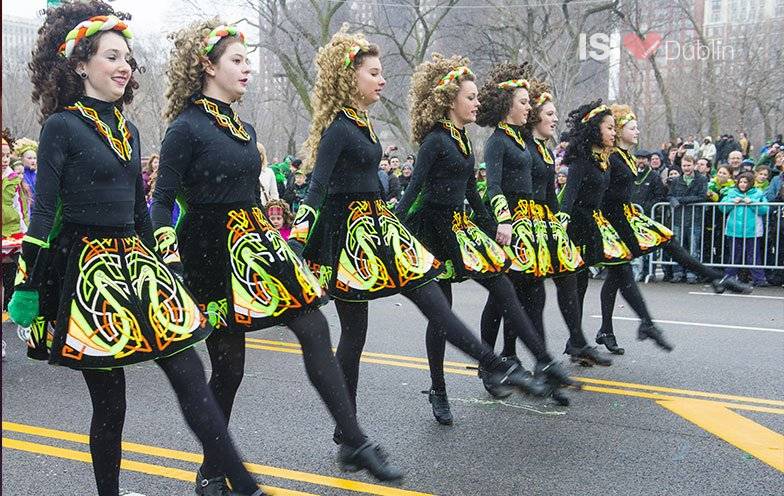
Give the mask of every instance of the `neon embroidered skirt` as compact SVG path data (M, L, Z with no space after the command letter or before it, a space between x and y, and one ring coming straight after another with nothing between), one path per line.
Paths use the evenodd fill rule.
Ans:
M566 231L574 244L580 248L580 253L586 266L595 266L605 264L615 264L628 262L633 258L632 253L615 228L607 219L600 209L590 211L576 208L573 212Z
M66 224L52 244L44 287L39 289L41 315L34 322L28 342L28 354L31 358L48 359L52 363L78 369L111 369L173 355L205 339L213 331L200 311L196 302L177 278L135 234L132 226L124 228L89 227Z
M303 255L331 297L347 301L365 301L395 294L418 287L436 278L442 271L442 264L397 218L376 193L351 193L328 196L310 233Z
M256 206L211 204L190 206L177 229L180 254L184 268L185 282L209 320L216 330L247 332L266 328L286 321L300 314L315 310L327 301L316 279L303 261L299 258Z
M495 240L470 219L464 210L432 204L427 204L412 216L407 224L413 233L444 265L445 271L439 278L458 282L468 279L479 279L497 276L507 271L511 262L502 248Z
M641 209L632 203L625 202L613 205L606 205L602 210L609 222L613 225L621 239L628 247L635 258L656 250L670 242L673 236L672 231L661 223L655 221L642 213Z
M511 261L510 275L522 275L538 278L555 277L575 272L585 268L580 252L568 236L564 227L547 205L522 198L515 198L510 204L512 219L512 237L510 245L502 247Z

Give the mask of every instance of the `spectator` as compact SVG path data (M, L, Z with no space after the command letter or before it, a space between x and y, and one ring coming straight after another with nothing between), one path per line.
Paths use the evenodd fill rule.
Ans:
M717 164L729 163L730 158L730 154L735 151L738 151L740 159L739 159L738 163L743 160L743 155L740 151L740 146L734 139L731 135L726 135L723 139L723 141L719 147L717 144Z
M37 170L37 155L38 143L28 138L22 138L15 141L13 152L14 155L21 160L24 167L24 180L32 194L31 201L34 197L35 193Z
M14 171L11 165L11 152L13 141L4 130L2 141L2 262L3 284L3 311L4 313L13 293L17 263L23 237L27 230L27 225L29 221L29 199L26 195L28 190L24 186L24 175Z
M652 217L662 211L652 212L655 203L666 201L667 190L657 171L651 167L650 161L654 156L657 161L657 169L662 163L657 151L653 153L641 149L636 152L637 177L632 187L631 202L639 205L646 214ZM635 272L637 280L642 280L649 275L650 259L653 255L648 254L633 262L638 268ZM659 214L659 222L663 220Z
M291 227L294 217L291 210L286 202L280 199L276 198L268 201L265 208L267 217L271 225L280 233L284 240L288 240L291 231Z
M387 157L382 157L379 163L378 175L381 186L381 194L382 200L386 200L386 199L389 194L389 179L388 175L389 165L389 161Z
M727 165L722 165L717 168L716 175L708 182L708 188L707 199L712 202L719 202L729 190L735 187L735 182L731 175L730 167Z
M260 184L260 200L262 207L266 206L269 201L275 199L279 199L279 193L275 174L268 164L267 153L265 147L259 142L257 142L257 147L260 155L261 169L259 178Z
M406 162L402 165L401 170L401 175L399 179L401 191L401 198L405 193L405 191L411 179L413 172L413 165L409 164L407 159Z
M481 162L475 174L476 180L476 188L481 198L486 201L490 201L486 197L487 189L486 162Z
M764 193L766 192L770 185L770 168L766 166L759 166L755 168L754 177L754 187Z
M749 158L752 148L750 143L745 132L740 132L740 137L738 142L739 148L744 158Z
M761 240L763 224L762 220L768 211L768 205L752 205L765 201L762 192L753 187L754 177L751 173L743 173L738 178L736 187L729 191L721 203L720 207L723 212L728 213L725 229L725 235L728 239L731 252L731 264L736 265L760 265L762 261L762 251ZM768 286L763 269L759 268L751 268L752 285L762 287ZM739 271L739 267L729 267L724 270L727 276L736 277Z
M154 171L157 171L159 163L159 155L153 153L144 163L142 170L142 177L145 189L145 194L146 198L150 198L151 191L150 180L151 182L151 177Z
M741 151L734 150L728 154L727 163L730 167L733 178L740 174L740 169L742 161L744 160Z
M400 168L400 159L396 156L391 156L389 160L389 174L394 176L399 177L401 173Z
M556 198L560 206L565 190L566 183L568 178L568 168L564 166L559 168L557 174L556 172L555 185Z
M671 169L675 167L677 163L676 161L678 152L678 148L672 146L668 151L663 164L667 169Z
M378 173L381 184L384 190L384 194L383 199L387 202L396 203L400 200L401 192L401 188L399 179L391 170L391 160L382 158L379 164L379 169ZM399 159L395 158L399 165Z
M683 155L681 162L682 175L671 182L668 200L673 210L673 221L675 235L679 237L682 244L695 259L701 260L702 216L694 217L701 210L687 205L706 201L708 178L695 173L695 167L694 158L690 155ZM678 266L674 270L672 282L680 282L685 277L688 283L693 284L697 282L697 276L692 271L685 274L682 267Z
M409 154L406 158L404 165L404 166L407 165L411 167L412 172L415 165L415 155L411 154Z
M770 284L779 286L784 284L784 206L770 206L768 221L767 265L774 265L777 269L769 269L765 271L766 279ZM775 195L767 198L769 202L784 203L784 184L778 182L779 187ZM780 179L782 175L778 175L774 179ZM775 186L772 182L771 187Z
M766 193L766 197L767 201L771 202L775 201L773 199L777 197L784 181L783 177L784 175L784 153L778 153L775 158L776 159L774 164L775 170L773 171L774 175ZM784 226L781 227L784 231Z
M713 166L717 151L716 146L714 145L710 136L706 136L703 141L703 144L700 155L700 158L706 159L711 166Z
M684 153L689 155L695 158L699 157L700 153L700 146L693 135L689 135L687 139L683 144Z
M740 166L739 171L739 173L748 172L753 174L754 172L755 164L753 160L751 159L743 159Z
M283 196L283 200L287 202L291 207L291 211L297 211L297 210L307 194L309 186L307 179L306 174L297 168L292 174L293 180L289 187L288 186Z
M775 157L783 153L781 150L781 145L778 143L772 143L767 149L760 153L756 165L770 165L775 163Z
M696 172L709 179L710 179L711 175L711 163L705 158L699 158L696 162Z

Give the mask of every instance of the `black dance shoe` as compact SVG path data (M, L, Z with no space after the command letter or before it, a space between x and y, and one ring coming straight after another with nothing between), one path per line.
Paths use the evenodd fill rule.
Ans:
M500 399L506 398L512 394L512 389L500 388L492 384L487 381L485 372L480 365L478 368L478 376L482 381L484 387L489 394L495 398ZM522 367L517 355L501 356L502 362L516 363ZM523 371L527 372L523 367Z
M736 278L728 276L725 276L720 279L716 279L710 282L714 293L721 294L728 290L731 292L739 294L750 294L753 290L752 286L741 282Z
M638 329L638 334L637 338L640 342L649 338L654 340L657 345L666 351L671 352L674 348L674 346L668 342L664 336L662 331L656 327L654 323L647 324L641 323Z
M537 362L534 375L548 384L553 388L566 387L572 387L576 389L581 389L581 385L577 382L571 379L557 360L553 360L549 363L541 362Z
M581 348L573 346L568 340L566 346L564 353L570 356L570 360L585 367L590 367L594 365L607 366L612 365L612 360L600 354L596 347L592 347L587 345Z
M445 391L437 391L432 389L428 391L422 391L423 394L428 394L429 403L431 403L433 414L438 423L444 425L453 425L453 416L452 416L447 394Z
M554 388L551 395L552 399L560 406L570 406L570 400L560 388Z
M198 472L197 470L195 493L201 496L232 496L236 493L231 492L227 484L225 476L221 475L210 479L204 478L199 470Z
M625 350L617 345L616 339L613 333L607 333L600 330L596 337L596 343L605 346L611 353L619 355L623 355L625 352Z
M510 391L514 388L517 388L526 394L543 397L549 395L550 389L544 382L533 376L518 363L512 360L499 360L497 364L494 368L485 370L483 380L491 386L501 391Z
M365 469L377 479L381 481L392 481L401 479L403 476L403 472L388 461L388 456L379 444L368 441L358 448L354 449L344 444L340 446L338 454L338 461L342 470L350 472L354 472Z

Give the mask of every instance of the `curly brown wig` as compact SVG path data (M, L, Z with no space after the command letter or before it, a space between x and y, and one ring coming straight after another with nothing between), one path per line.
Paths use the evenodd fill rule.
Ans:
M506 81L520 79L528 80L532 74L528 63L518 64L503 63L495 66L491 69L488 79L479 91L478 98L481 103L476 122L481 127L494 127L507 116L511 108L515 91L508 89L499 89L498 84Z
M320 48L315 58L315 64L317 71L314 87L310 97L313 113L308 137L303 145L304 151L303 171L308 174L315 165L318 147L323 133L332 122L342 106L351 106L358 95L356 69L361 66L365 57L378 57L380 53L378 46L367 41L362 33L348 34L348 25L344 24L325 46ZM350 65L345 65L346 54L355 46L359 46L360 50Z
M572 163L579 157L591 156L592 150L594 146L603 147L602 142L600 125L605 116L612 115L612 111L608 108L592 116L587 122L583 122L583 118L593 110L602 105L602 100L599 99L592 102L584 104L569 113L567 120L567 125L568 143L563 161L567 165Z
M467 73L440 86L439 83L447 74L461 66L468 66L470 59L457 55L447 58L438 53L434 53L430 61L424 62L417 67L413 75L409 94L410 106L410 118L412 130L412 137L415 142L420 143L438 121L447 117L451 107L459 91L460 85L463 81L475 81L474 73Z
M167 36L173 43L166 73L168 80L168 85L165 95L167 99L167 104L163 114L164 120L171 123L187 105L191 96L203 89L205 73L203 65L205 58L214 64L218 61L232 43L241 41L239 35L222 37L207 55L202 55L207 43L208 36L213 29L225 23L216 17L211 19L195 21L186 27Z
M6 127L2 129L2 141L8 145L11 150L13 150L15 142L15 138L12 135L10 129Z
M131 15L121 12L116 12L110 5L99 0L92 0L88 2L65 3L57 8L48 8L45 13L46 17L43 26L39 29L37 42L32 54L32 60L29 65L33 87L32 100L39 105L40 122L44 121L48 116L79 100L84 94L84 83L76 72L77 63L88 61L97 51L100 39L107 33L102 32L81 40L75 47L71 56L67 60L58 53L59 47L64 41L67 34L79 23L91 17L101 15L114 15L123 20L130 20ZM129 62L132 69L132 74L123 96L118 103L121 109L123 104L130 104L133 98L133 91L139 88L138 82L133 77L133 73L139 68L132 57Z
M530 133L541 121L541 111L545 104L536 105L537 99L544 93L551 93L551 86L546 82L534 79L529 79L529 96L531 101L532 109L529 113L525 128Z

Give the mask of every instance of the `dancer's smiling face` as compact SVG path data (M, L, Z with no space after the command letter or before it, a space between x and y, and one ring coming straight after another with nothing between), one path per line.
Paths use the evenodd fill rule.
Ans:
M603 117L600 124L601 142L601 146L606 148L610 148L614 146L616 135L615 125L614 118L608 114Z
M124 37L119 33L112 31L108 31L98 35L96 50L87 61L79 62L76 67L76 72L81 75L85 73L87 78L83 78L84 90L85 95L102 101L111 102L117 101L124 95L127 85L131 78L132 73L130 49Z
M555 133L556 127L559 120L557 114L556 108L552 102L548 101L538 109L540 122L536 124L535 129L537 134L544 138L551 138Z

